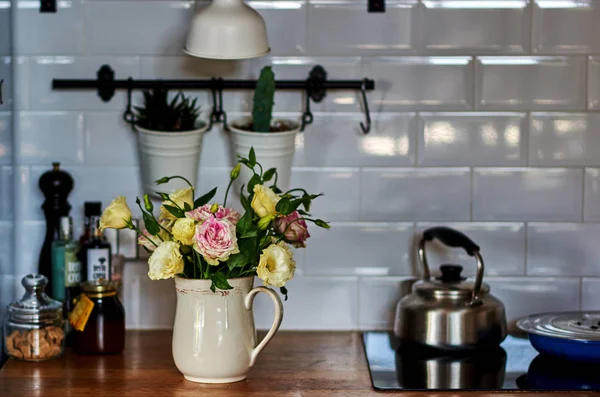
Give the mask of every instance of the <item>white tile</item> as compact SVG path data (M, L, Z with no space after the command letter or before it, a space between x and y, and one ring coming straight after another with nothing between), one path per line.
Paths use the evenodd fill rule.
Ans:
M283 302L284 314L281 329L286 330L348 330L357 329L358 323L358 282L356 277L331 277L326 279L319 277L295 277L285 286L288 290L288 300ZM264 294L259 294L254 300L254 316L257 329L269 329L272 325L274 314L273 304L270 298ZM255 285L262 285L258 279Z
M596 155L600 149L600 136L597 132L600 128L600 115L589 113L533 113L532 118L529 145L529 161L532 166L575 166L600 165L600 158Z
M1 105L1 110L20 109L26 109L29 105L29 89L30 85L29 78L29 59L26 57L20 57L0 56L0 79L4 80L2 92L3 94L3 105Z
M307 242L306 255L306 274L312 276L348 276L352 275L365 276L407 275L413 274L410 263L412 247L413 223L331 223L331 229L327 230L308 224L311 237Z
M484 260L485 276L510 276L525 275L525 225L521 223L447 223L443 225L462 232L474 241L481 248L480 252ZM454 248L446 246L436 239L432 242L428 242L426 246L427 257L432 273L439 274L437 270L441 264L459 264L463 266L463 274L473 277L476 273L476 262L474 258L467 255L463 248ZM416 227L419 241L424 230L439 225L432 223L418 223ZM420 275L423 269L418 269Z
M5 275L13 274L14 270L14 262L12 257L14 232L13 222L9 221L0 221L0 276Z
M558 278L510 277L501 277L495 278L489 277L483 280L491 286L491 294L501 300L505 306L510 330L515 328L514 323L519 319L531 314L552 311L574 311L580 309L580 280L576 278L568 278L564 277Z
M258 78L262 68L270 64L277 80L303 80L307 79L312 68L317 65L323 66L327 72L327 80L354 80L364 78L360 73L360 57L283 57L273 56L260 58L252 60L252 78ZM349 112L361 110L358 94L351 90L329 90L323 100L319 103L311 102L311 110L315 112L344 111ZM304 93L300 90L280 90L275 92L274 111L279 112L296 112L299 117L305 106ZM248 104L252 103L253 91L246 93Z
M582 214L582 201L583 181L581 169L542 168L487 168L474 169L473 180L473 220L502 221L580 221Z
M10 220L14 219L13 200L14 200L13 195L13 166L0 166L0 220Z
M414 0L392 1L387 1L385 13L367 13L367 1L321 0L311 0L309 6L309 50L311 54L330 55L398 54L398 52L413 52L415 48L419 26L417 22L418 8L418 1Z
M365 116L361 113L314 113L314 123L306 127L303 133L298 135L296 142L296 151L294 157L294 165L303 166L405 166L414 164L416 148L415 136L416 126L416 113L380 113L372 114L372 128L369 134L364 135L360 129L360 122L365 123Z
M204 167L224 167L228 168L233 166L233 157L231 139L231 135L220 125L214 125L212 129L204 134L201 151L200 160L200 170Z
M19 296L16 291L15 286L15 276L11 275L4 274L0 276L0 304L2 308L2 316L4 316L6 307L11 303L17 300Z
M87 44L91 53L98 54L121 54L126 55L135 54L142 55L181 54L188 28L194 13L194 3L190 1L153 1L149 2L129 1L99 1L86 3L86 34Z
M39 221L26 221L21 223L20 227L15 234L15 244L14 261L19 264L15 268L19 276L18 281L24 275L32 273L38 273L39 265L39 257L44 241L46 228L45 222Z
M0 56L7 56L12 54L12 50L11 47L12 43L11 28L11 2L8 2L7 7L1 7L0 10Z
M584 221L600 221L600 168L586 168L584 176Z
M7 165L12 164L12 121L12 112L5 111L7 112L0 112L0 165Z
M597 22L600 17L600 8L595 0L572 1L550 0L534 0L532 45L534 52L545 53L575 53L598 52L600 48L600 44L597 39L600 35L600 31Z
M12 1L16 4L13 27L14 35L14 43L13 47L16 54L30 55L41 54L74 55L82 53L84 49L84 6L81 0L69 0L56 2L57 13L40 13L40 3L24 0Z
M453 221L468 220L470 216L470 172L468 168L372 168L365 168L361 176L361 187L362 193L361 212L362 220L399 221Z
M319 169L311 168L294 168L292 171L290 188L301 187L312 194L324 193L324 195L314 200L311 206L311 214L315 217L321 218L327 221L354 221L358 220L360 191L359 186L359 172L357 168L323 168Z
M247 4L261 14L267 26L268 42L272 55L301 55L306 53L307 19L307 8L305 0L292 1L285 0L281 1L248 1Z
M517 110L521 111L526 109L537 110L583 110L585 106L585 57L566 57L479 57L476 63L476 107L482 109Z
M368 93L371 111L403 109L407 108L461 110L470 108L472 103L472 58L464 57L391 57L369 58L365 59L363 71L364 75L375 79L376 90Z
M588 59L588 96L587 101L589 109L594 110L600 109L600 56L589 56Z
M18 133L16 137L16 155L20 164L35 164L40 165L45 164L49 166L57 161L64 165L82 164L84 160L83 114L76 112L27 112L18 113Z
M85 161L87 165L135 166L138 162L136 139L136 133L132 131L130 125L123 120L122 113L118 112L89 112L85 114Z
M600 249L597 243L597 238L600 233L600 224L562 223L529 223L527 231L527 274L539 276L600 276Z
M600 310L600 279L596 278L584 278L582 281L582 304L581 310L586 311L596 311Z
M525 165L526 157L524 141L526 136L528 121L525 113L420 113L418 164L432 166L476 166Z
M391 330L394 325L396 307L401 298L410 294L412 285L416 280L411 277L377 277L369 278L365 277L359 279L359 301L358 305L359 315L359 327L363 330L371 330L376 329Z
M458 2L451 0L424 0L423 25L423 45L425 50L440 52L463 52L468 51L480 53L522 53L527 51L529 46L530 15L529 0L496 2L477 0L470 0Z
M112 110L124 111L126 102L126 93L122 90L116 92L114 97L108 102L103 102L94 89L76 90L52 90L52 79L96 79L97 73L102 65L109 65L115 73L115 79L126 79L130 77L138 78L139 61L138 57L128 57L96 56L82 57L60 56L32 57L31 67L32 108L40 110L86 110L101 111Z

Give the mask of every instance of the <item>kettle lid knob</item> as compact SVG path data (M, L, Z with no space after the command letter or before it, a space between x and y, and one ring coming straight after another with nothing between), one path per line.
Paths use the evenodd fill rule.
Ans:
M465 280L465 278L460 276L463 269L463 267L459 265L451 264L445 264L440 266L441 276L439 281L451 283L458 282Z

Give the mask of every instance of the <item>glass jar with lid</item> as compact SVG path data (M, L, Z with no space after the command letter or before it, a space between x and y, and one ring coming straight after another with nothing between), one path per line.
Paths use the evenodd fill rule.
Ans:
M41 361L50 359L60 356L64 350L65 336L65 322L63 318L63 312L62 303L52 299L46 295L44 291L48 281L45 276L37 274L29 274L22 278L22 284L26 291L21 299L8 305L4 326L5 344L5 351L10 357L27 361Z
M82 325L81 330L76 328L74 338L74 348L78 353L89 354L104 354L119 353L123 350L125 341L125 314L124 309L117 295L117 285L113 282L103 280L103 279L85 282L81 284L82 294L79 299L89 299L88 304L93 305L87 321Z

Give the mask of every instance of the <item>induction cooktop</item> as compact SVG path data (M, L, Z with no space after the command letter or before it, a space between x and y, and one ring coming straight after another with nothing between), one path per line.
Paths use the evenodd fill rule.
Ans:
M600 364L578 363L539 354L526 339L508 336L498 348L469 352L443 353L437 350L412 345L402 344L389 332L365 332L362 336L372 382L373 388L380 391L393 390L483 390L487 391L500 390L547 390L600 391Z

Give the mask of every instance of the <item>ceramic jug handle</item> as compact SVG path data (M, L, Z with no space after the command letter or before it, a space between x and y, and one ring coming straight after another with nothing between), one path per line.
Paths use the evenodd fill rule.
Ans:
M267 334L259 344L252 350L250 358L250 366L251 368L254 364L258 355L269 342L280 327L283 317L283 308L282 303L277 293L273 290L263 286L252 289L245 298L245 306L247 310L251 309L255 297L258 293L263 292L270 296L275 306L275 316L273 324Z

